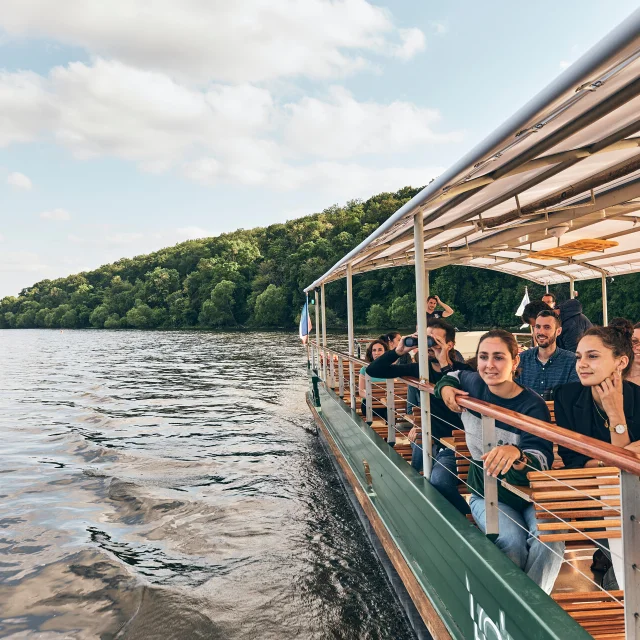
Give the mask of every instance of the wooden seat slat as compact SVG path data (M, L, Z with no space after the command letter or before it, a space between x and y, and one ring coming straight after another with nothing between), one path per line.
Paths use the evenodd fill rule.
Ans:
M612 601L612 598L623 599L624 594L623 590L613 590L608 592L598 591L579 592L559 593L555 593L551 596L561 607L563 603L571 602L572 603L597 601L604 602Z
M581 494L576 491L568 489L570 490L546 491L534 492L532 495L533 500L537 501L552 500L570 500L575 498ZM595 497L616 496L620 494L619 486L614 488L594 488L588 492L589 495Z
M540 541L545 542L572 541L581 541L585 539L585 534L581 533L563 533L559 534L541 534L539 537ZM590 537L596 540L613 539L621 539L622 536L621 531L605 531L601 532L592 532Z
M569 478L585 478L606 476L610 476L619 474L619 469L612 467L597 467L593 468L565 469L555 471L550 474L550 472L532 471L527 474L528 478L532 482L540 480L547 480L550 476L563 480Z
M557 521L545 523L537 523L538 530L544 531L570 529L571 530L605 529L621 527L621 519L613 520L606 520L600 519L598 520L579 520L574 522L568 523Z
M595 478L567 479L561 484L552 480L548 479L544 481L530 481L531 486L536 489L540 489L561 487L564 488L568 486L577 488L586 487L619 486L620 482L619 478L615 477L597 477Z
M536 513L536 518L541 520L544 519L550 519L557 520L560 516L564 519L577 518L596 518L615 517L620 516L620 512L613 509L594 509L586 510L570 510L562 511L557 514L540 511Z

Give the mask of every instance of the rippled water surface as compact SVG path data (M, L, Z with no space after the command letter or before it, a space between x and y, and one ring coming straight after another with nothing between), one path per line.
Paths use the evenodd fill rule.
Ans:
M306 385L303 353L296 335L280 333L227 334L33 330L0 332L0 638L206 638L210 639L367 638L412 638L329 461L319 443L304 400Z

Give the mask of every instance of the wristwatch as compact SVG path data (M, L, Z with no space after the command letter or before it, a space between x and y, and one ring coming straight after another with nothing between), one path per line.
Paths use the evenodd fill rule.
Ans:
M612 432L614 432L621 435L624 434L627 430L627 425L625 424L619 423L621 424L617 424L614 426L610 426L609 429Z

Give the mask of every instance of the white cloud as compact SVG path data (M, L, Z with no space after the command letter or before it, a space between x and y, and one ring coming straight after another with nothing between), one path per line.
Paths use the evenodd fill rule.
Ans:
M1 233L0 235L0 242L4 241L5 238L4 237Z
M436 34L441 35L448 33L449 29L447 25L443 22L437 21L433 21L429 23L431 27Z
M352 72L367 66L366 53L410 57L423 49L416 29L402 30L395 25L389 12L364 0L244 0L240 2L214 2L207 0L111 0L107 12L103 0L67 0L58 4L46 0L3 0L0 24L10 35L53 38L60 42L84 47L90 52L120 60L130 65L148 69L168 71L172 76L200 81L255 82L295 76L325 78Z
M144 238L144 234L136 232L123 232L121 233L115 233L107 235L105 239L108 244L119 245L129 245L134 243Z
M31 180L25 175L21 173L17 172L13 172L8 175L7 180L7 184L17 189L26 190L31 190L33 185Z
M306 97L298 103L286 105L289 119L285 129L285 139L292 148L327 158L347 158L358 154L402 151L414 146L432 143L458 141L462 136L458 133L436 134L431 127L441 119L438 110L421 108L407 102L395 101L389 104L357 102L350 93L341 87L332 87L329 101Z
M41 259L35 252L18 251L16 252L3 252L0 256L0 273L21 272L26 272L30 273L39 272L48 272L51 267L41 261Z
M409 60L426 48L426 39L423 32L416 28L411 28L409 29L403 29L399 30L400 36L402 40L402 44L394 47L394 54L395 56L404 60Z
M40 214L40 218L43 219L57 221L70 221L71 217L70 213L63 209L59 208L49 211L45 211Z
M32 72L23 72L11 73L0 70L0 148L5 147L12 143L26 143L36 139L40 132L51 126L55 111L49 103L49 97L45 88L46 82L42 77Z

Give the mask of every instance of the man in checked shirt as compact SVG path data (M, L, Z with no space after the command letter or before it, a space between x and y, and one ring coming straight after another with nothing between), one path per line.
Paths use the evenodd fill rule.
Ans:
M579 381L576 370L576 358L574 353L561 349L557 346L556 341L562 330L560 319L550 310L543 310L537 314L533 328L533 333L538 346L527 350L521 353L518 374L515 380L521 385L531 389L547 400L553 400L553 389L562 384Z

